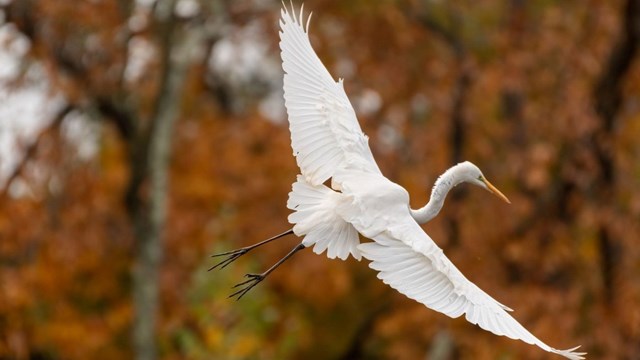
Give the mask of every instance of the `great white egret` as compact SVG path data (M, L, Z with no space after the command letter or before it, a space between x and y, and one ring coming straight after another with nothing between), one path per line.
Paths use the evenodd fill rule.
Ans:
M467 320L494 334L521 340L570 359L582 359L585 353L575 352L578 347L566 350L558 350L547 345L532 334L507 313L512 310L494 299L466 278L418 224L430 221L439 213L448 192L456 185L466 182L482 187L509 203L507 198L487 180L477 166L469 162L463 162L452 167L439 177L434 186L428 204L418 210L410 209L408 191L384 177L376 163L343 87L342 79L335 82L314 51L308 37L309 17L304 28L302 10L299 15L283 7L280 21L280 45L284 72L284 97L289 119L293 152L301 173L292 187L287 204L288 208L294 211L287 220L294 225L292 229L254 245L217 255L228 257L210 269L223 268L252 249L292 233L305 238L283 258L262 274L246 274L249 279L236 285L237 291L231 295L239 299L297 251L312 246L315 253L320 254L326 251L328 257L345 259L350 255L359 260L364 257L372 262L368 265L379 272L378 278L404 295L453 318L464 315ZM374 241L360 244L358 233ZM331 187L323 185L331 178Z

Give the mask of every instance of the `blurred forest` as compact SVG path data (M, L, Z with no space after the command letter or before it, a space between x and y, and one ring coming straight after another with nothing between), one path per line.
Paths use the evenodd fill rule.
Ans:
M212 253L248 245L288 229L286 198L298 170L289 145L278 44L279 0L3 0L0 53L17 52L16 72L2 75L3 94L35 87L53 102L36 132L18 138L9 156L3 153L0 181L0 359L549 359L556 357L523 343L492 335L460 319L453 320L404 297L381 283L366 262L330 260L305 249L238 302L226 298L245 272L261 272L282 256L299 240L282 239L244 257L223 271L208 272ZM424 228L468 278L501 302L515 309L514 317L545 342L560 349L580 345L592 359L640 359L640 142L640 0L479 0L423 0L347 1L307 0L304 9L315 12L310 25L311 42L334 78L345 77L345 87L383 173L409 190L414 208L425 204L436 176L458 161L471 160L513 201L509 207L480 189L462 186L451 193L440 216ZM29 103L11 119L24 123ZM12 105L4 94L1 107Z

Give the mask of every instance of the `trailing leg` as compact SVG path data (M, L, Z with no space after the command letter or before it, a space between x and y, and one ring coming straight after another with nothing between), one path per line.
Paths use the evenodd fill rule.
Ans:
M230 298L236 296L238 300L243 297L246 293L263 280L272 272L283 263L297 252L305 248L305 246L301 243L294 247L291 251L266 271L260 274L247 274L244 276L250 279L235 285L233 288L241 288L229 296Z
M225 267L233 262L241 256L254 249L268 243L272 241L293 233L293 229L289 229L289 230L253 245L230 251L222 253L211 255L213 257L228 256L226 258L207 270L210 271L218 267L221 269L225 268Z

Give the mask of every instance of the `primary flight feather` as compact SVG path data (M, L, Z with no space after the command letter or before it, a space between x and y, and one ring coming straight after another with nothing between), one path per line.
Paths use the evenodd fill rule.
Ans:
M280 21L280 45L284 72L284 95L289 121L293 152L301 172L293 186L286 206L293 211L288 220L294 225L291 230L249 247L215 255L229 257L211 268L224 267L245 253L259 246L291 233L305 238L288 255L262 274L247 274L248 280L237 285L240 289L231 295L240 298L288 258L301 249L313 246L313 251L319 254L326 251L328 257L346 259L350 254L359 260L363 257L372 262L368 265L378 272L378 278L401 293L437 311L454 318L464 315L467 320L487 331L538 346L544 350L575 360L584 358L585 353L575 351L578 347L566 350L552 348L530 333L507 312L512 310L494 299L466 278L419 225L434 218L442 207L447 193L456 185L466 182L482 187L508 202L507 198L488 181L477 167L469 162L460 163L449 169L436 181L428 204L416 210L410 208L408 191L383 176L372 155L367 137L362 131L340 80L335 82L311 46L308 35L309 17L305 23L302 11L298 14L283 7ZM358 233L374 241L360 244ZM323 184L330 179L331 188Z

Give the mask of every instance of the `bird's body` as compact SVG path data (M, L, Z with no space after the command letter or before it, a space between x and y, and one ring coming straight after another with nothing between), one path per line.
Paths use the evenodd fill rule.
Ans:
M536 345L545 350L572 359L583 359L582 354L573 349L557 350L547 345L530 333L509 314L510 309L491 297L466 278L419 225L433 219L442 207L447 193L456 185L465 182L482 187L508 202L507 198L488 182L480 170L470 162L459 163L448 170L436 181L428 204L417 210L410 209L408 192L402 187L386 178L376 163L340 80L335 82L312 48L308 36L308 19L305 31L302 10L298 16L284 8L280 22L280 45L284 71L284 94L291 132L293 152L301 172L293 186L286 206L294 212L288 217L293 226L292 232L304 238L301 244L273 267L262 274L249 274L250 279L238 285L247 286L232 295L242 296L287 258L300 249L313 246L313 251L319 254L326 252L328 257L345 259L350 255L359 260L363 257L371 262L369 266L379 272L378 277L384 282L408 297L453 318L464 315L468 321L488 331ZM214 267L226 265L253 248L290 233L289 231L253 246L222 254L230 257ZM374 241L360 244L358 233ZM330 179L330 187L324 184Z

